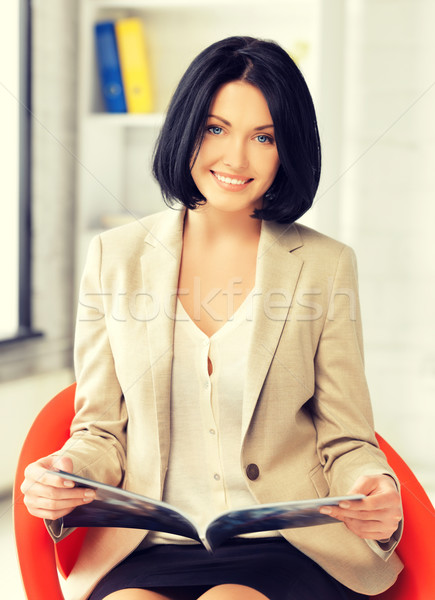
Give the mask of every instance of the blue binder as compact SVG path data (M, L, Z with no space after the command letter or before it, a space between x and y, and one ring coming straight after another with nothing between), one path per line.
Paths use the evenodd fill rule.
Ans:
M127 111L117 47L114 23L110 21L95 24L96 53L102 93L107 112L118 113L125 113Z

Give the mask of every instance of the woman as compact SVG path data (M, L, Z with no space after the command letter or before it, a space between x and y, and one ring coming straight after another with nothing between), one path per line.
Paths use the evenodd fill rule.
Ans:
M397 482L375 441L370 403L363 370L362 345L354 257L350 248L294 222L311 206L320 177L320 147L313 104L302 75L287 54L277 44L236 36L211 45L194 60L175 91L155 152L154 172L167 202L183 206L102 234L92 242L82 283L76 335L77 412L69 442L57 454L29 465L23 485L27 507L34 515L45 518L55 540L65 536L61 518L79 504L93 501L93 491L69 487L70 483L46 472L48 468L60 468L173 503L205 523L224 509L252 504L352 493L366 494L363 500L328 510L342 523L251 535L230 541L210 557L202 547L188 540L152 531L90 528L80 556L66 584L67 598L99 600L225 600L356 599L380 592L394 583L402 564L393 552L400 535L401 508Z

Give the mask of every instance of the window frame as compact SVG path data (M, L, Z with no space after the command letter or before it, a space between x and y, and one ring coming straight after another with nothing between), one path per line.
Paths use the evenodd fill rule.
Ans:
M31 6L31 0L19 0L19 43L18 47L19 57L19 185L18 208L19 213L18 224L18 264L19 268L18 287L18 326L15 335L5 338L0 338L0 345L41 336L41 332L35 331L32 325L32 275L31 252L31 119L32 112L31 93Z

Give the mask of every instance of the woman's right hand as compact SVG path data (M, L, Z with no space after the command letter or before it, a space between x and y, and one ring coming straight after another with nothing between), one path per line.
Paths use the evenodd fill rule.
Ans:
M95 491L75 486L74 482L63 479L59 476L47 472L47 470L63 470L71 473L73 468L72 460L66 457L48 456L28 465L25 470L25 478L21 486L21 491L24 497L24 502L30 514L41 518L54 520L64 516L80 505L91 502L95 497Z

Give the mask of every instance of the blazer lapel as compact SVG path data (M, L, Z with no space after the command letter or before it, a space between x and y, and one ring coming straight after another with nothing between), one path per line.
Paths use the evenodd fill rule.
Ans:
M290 307L303 263L301 258L291 252L304 244L295 225L285 226L263 221L258 251L256 280L253 303L253 330L248 353L248 359L243 407L242 430L242 441L246 434L265 379L276 350Z
M158 220L145 239L145 248L141 260L142 274L149 338L149 351L158 423L162 474L165 470L168 462L170 433L168 425L170 418L171 374L172 368L174 327L177 292L182 245L183 224L185 211L181 210L165 211L162 218Z
M146 237L144 252L141 258L143 284L149 335L149 350L159 432L162 475L166 468L169 455L171 374L172 368L175 312L182 244L182 236L185 210L164 213L164 218L158 220ZM291 252L303 244L295 224L288 227L263 221L258 252L255 291L253 302L253 330L248 353L248 363L243 405L242 440L247 431L264 382L286 321L303 262Z

